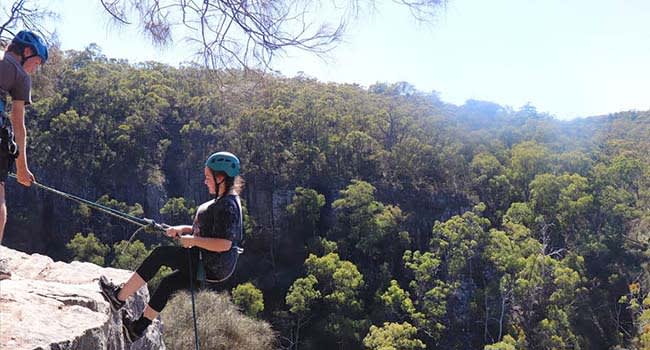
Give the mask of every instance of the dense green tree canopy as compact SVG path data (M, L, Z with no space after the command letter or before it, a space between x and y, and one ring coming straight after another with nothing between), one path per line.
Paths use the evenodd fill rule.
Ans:
M572 121L558 121L529 105L515 110L479 100L460 106L442 103L435 94L420 93L407 83L378 83L368 88L278 76L251 77L235 70L226 73L193 66L174 68L153 62L135 64L108 58L94 45L82 52L52 52L52 60L34 78L34 102L27 112L30 166L40 182L130 214L172 224L190 224L197 205L211 199L204 184L204 159L215 150L229 150L242 158L246 246L235 275L223 286L243 311L272 323L282 347L289 349L411 349L426 348L549 349L644 348L650 336L648 324L650 197L650 112L627 112ZM141 232L129 246L126 242L138 227L37 189L22 189L9 179L7 185L9 217L4 244L27 251L45 253L57 259L78 259L133 270L157 244L169 244L159 235Z

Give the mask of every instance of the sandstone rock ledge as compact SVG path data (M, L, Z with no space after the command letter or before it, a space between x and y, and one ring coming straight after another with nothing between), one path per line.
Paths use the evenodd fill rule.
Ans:
M105 275L116 283L124 283L129 277L131 272L112 268L105 268L89 263L74 262L70 263L55 262L49 257L38 254L29 255L15 250L0 246L0 257L7 259L12 278L0 281L0 350L99 350L103 349L116 350L165 349L161 334L161 325L158 320L149 328L146 336L132 344L126 344L122 331L122 322L120 314L111 312L110 307L99 292L98 280L101 275ZM147 287L140 289L135 297L130 299L126 309L132 314L140 315L149 296Z

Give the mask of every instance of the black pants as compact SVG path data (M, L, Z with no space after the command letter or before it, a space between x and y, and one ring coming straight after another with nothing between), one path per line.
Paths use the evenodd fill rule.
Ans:
M199 258L199 248L188 249L176 246L160 246L153 250L136 271L145 281L150 281L162 266L167 266L175 270L169 275L162 279L158 287L152 295L148 304L154 310L158 312L162 311L172 294L180 290L190 288L190 275L195 288L198 286L196 278L196 271ZM192 272L190 272L190 259Z

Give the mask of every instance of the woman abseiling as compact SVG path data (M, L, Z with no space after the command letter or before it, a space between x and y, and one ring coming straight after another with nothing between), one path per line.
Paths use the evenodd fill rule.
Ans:
M147 328L163 309L173 293L183 289L189 289L192 284L196 285L202 277L197 275L197 266L201 276L205 273L205 281L210 282L220 282L226 280L234 271L240 250L238 244L243 238L242 210L239 196L243 188L243 180L240 176L240 160L230 152L216 152L207 159L204 169L205 184L213 199L199 206L192 225L181 225L168 227L164 234L179 240L181 246L162 246L155 248L132 275L126 283L120 287L110 282L103 275L100 279L101 292L109 302L113 310L117 311L124 305L126 300L155 275L162 266L171 267L174 271L162 279L158 287L152 295L141 316L135 320L125 315L123 321L126 337L132 342L143 336Z

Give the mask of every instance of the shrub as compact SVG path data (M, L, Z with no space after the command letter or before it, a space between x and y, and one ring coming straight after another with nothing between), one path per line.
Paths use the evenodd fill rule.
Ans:
M275 349L276 335L269 323L246 316L233 304L227 294L221 294L209 291L201 291L196 294L196 305L197 323L201 349L222 350L236 349L241 350L258 350ZM190 293L185 290L176 294L169 302L161 315L164 325L164 340L168 350L194 349L194 336L191 299Z

